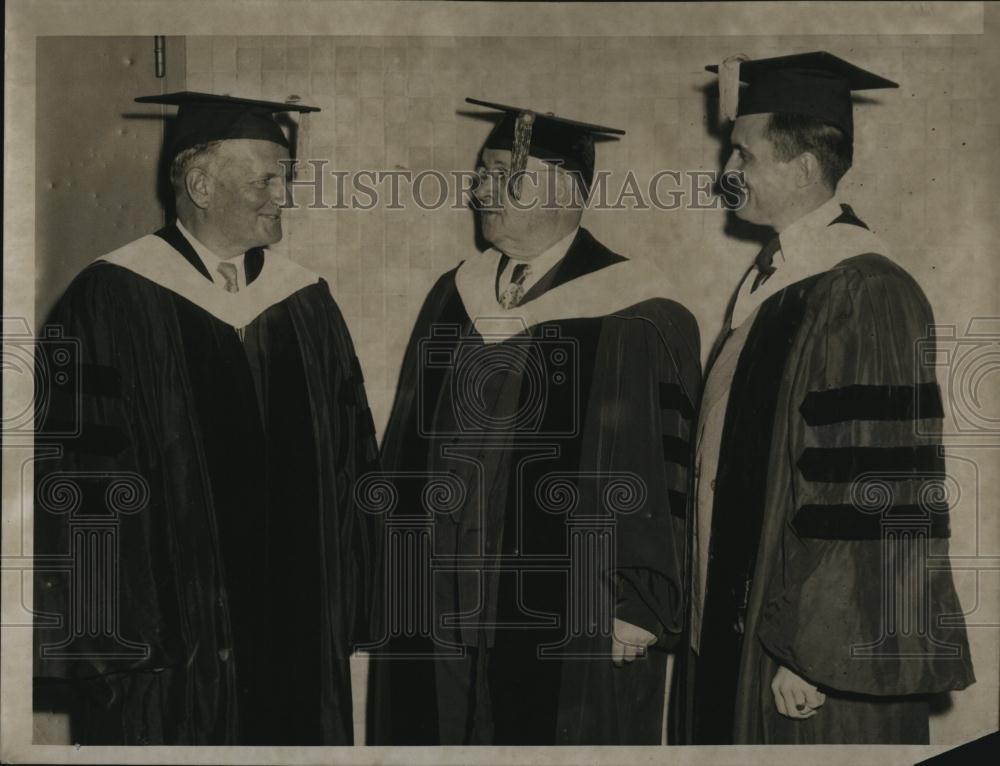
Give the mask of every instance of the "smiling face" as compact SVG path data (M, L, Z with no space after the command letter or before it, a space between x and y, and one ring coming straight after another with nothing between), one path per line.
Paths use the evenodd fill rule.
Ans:
M242 253L252 248L274 244L282 238L281 207L285 200L286 172L280 161L289 158L289 151L279 144L263 140L240 139L223 141L211 171L212 183L206 213L209 221L229 248Z
M725 172L742 171L745 186L743 206L735 212L738 217L751 223L772 226L783 217L783 212L791 205L798 188L796 177L797 169L793 160L783 162L775 157L774 147L767 133L770 115L766 114L754 114L737 117L731 135L732 152L725 166Z
M582 213L573 194L574 180L563 171L532 156L528 157L521 185L520 200L511 200L508 184L511 158L510 150L486 148L482 151L479 172L481 182L474 192L479 212L482 234L497 249L514 258L529 259L542 253L576 226Z

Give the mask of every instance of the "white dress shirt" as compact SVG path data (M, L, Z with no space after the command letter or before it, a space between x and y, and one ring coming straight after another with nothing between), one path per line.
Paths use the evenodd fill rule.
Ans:
M238 288L243 291L246 287L245 261L245 253L229 259L221 259L190 233L178 219L176 223L178 229L193 247L211 277L213 282L225 289L225 278L218 272L219 263L226 262L233 264L236 268Z
M498 294L502 295L506 287L510 285L514 267L519 264L524 264L530 266L528 273L521 285L525 294L564 257L577 234L580 227L576 227L568 234L538 256L530 259L516 259L510 256L504 271L500 276Z
M779 234L780 249L774 254L772 265L776 271L751 293L753 283L759 272L756 266L752 267L740 286L731 321L731 328L737 327L749 318L760 305L770 297L786 287L830 268L836 261L830 262L828 246L824 231L842 212L835 196L796 221ZM843 252L838 247L835 252Z

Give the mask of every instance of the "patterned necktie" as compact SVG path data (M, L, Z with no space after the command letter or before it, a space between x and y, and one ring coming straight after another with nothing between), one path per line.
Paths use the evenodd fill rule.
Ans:
M225 279L225 290L230 293L235 293L239 292L239 286L237 278L237 269L234 263L223 261L218 264L217 272ZM239 326L236 331L241 341L243 341L245 336L245 329Z
M775 254L780 248L780 238L776 236L764 246L755 258L755 265L758 272L756 275L750 291L752 293L772 275L777 270L773 263L773 258Z
M222 276L225 281L225 290L230 293L235 293L239 291L239 287L237 277L237 269L234 263L223 261L218 264L217 272Z
M524 293L523 284L530 272L530 264L518 263L513 267L510 284L504 289L499 298L499 303L505 310L509 310L519 305Z

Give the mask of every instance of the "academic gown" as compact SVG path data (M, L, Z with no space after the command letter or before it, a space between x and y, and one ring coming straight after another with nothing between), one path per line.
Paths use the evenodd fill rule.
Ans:
M376 465L377 449L361 373L344 320L322 279L278 255L252 250L246 254L247 287L232 297L213 283L194 249L173 225L95 261L75 279L51 314L39 353L38 381L54 390L37 423L35 478L36 705L69 704L74 710L74 740L90 744L351 745L353 734L349 658L354 640L367 632L366 594L371 566L369 517L357 509L352 491L357 479ZM68 348L74 361L60 367ZM234 328L245 327L245 344Z
M680 741L695 744L922 743L928 738L928 694L962 689L974 681L964 622L948 564L948 498L940 436L943 408L932 365L933 341L927 339L934 315L916 281L882 253L879 241L847 207L820 235L851 243L833 268L788 286L766 300L752 319L732 377L714 487L707 578L697 655L689 651L685 669L677 675L675 728ZM826 704L808 720L792 720L777 713L769 683L782 664L827 694Z
M659 744L661 734L666 653L681 632L690 432L700 377L698 327L686 309L666 297L672 290L655 271L614 254L581 228L564 258L527 293L518 308L506 312L498 306L499 253L485 252L442 276L430 293L414 327L382 449L383 467L395 486L392 510L383 517L391 530L427 534L426 556L400 542L389 544L382 595L383 642L374 650L369 695L369 744ZM647 657L619 669L609 660L613 616L647 629L659 639ZM462 700L447 700L436 679L454 663L464 662L472 674ZM468 730L442 742L442 721L456 718L451 703L469 708ZM490 709L488 731L472 731L474 710ZM426 583L419 593L405 583Z

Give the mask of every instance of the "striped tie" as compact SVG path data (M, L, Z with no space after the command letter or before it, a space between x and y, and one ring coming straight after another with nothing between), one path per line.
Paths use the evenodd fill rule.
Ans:
M237 270L236 265L227 261L221 261L218 266L217 271L223 278L225 282L225 290L230 293L235 293L239 292L239 286L237 276ZM244 327L235 328L241 342L244 341L245 333Z
M227 261L219 262L218 271L225 281L225 288L227 292L234 293L239 292L239 287L237 277L237 270L236 265Z
M530 268L529 264L519 263L513 267L511 279L510 283L501 294L499 298L500 304L506 311L518 306L524 294L523 284L530 272Z

